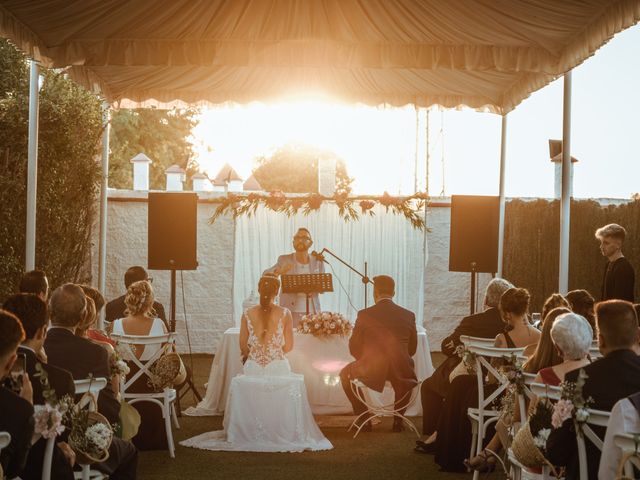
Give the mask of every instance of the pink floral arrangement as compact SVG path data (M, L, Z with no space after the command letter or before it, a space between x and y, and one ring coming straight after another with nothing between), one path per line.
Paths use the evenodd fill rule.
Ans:
M323 312L318 314L308 315L303 316L299 323L297 330L298 333L311 334L317 337L325 337L333 335L338 335L344 337L350 336L353 327L349 321L342 315L338 313Z
M591 397L585 399L583 395L583 387L588 376L583 369L580 369L576 383L566 381L561 384L561 399L556 402L553 409L552 420L552 426L559 429L566 420L573 418L578 426L586 422L589 417L589 408L593 401Z
M52 405L47 403L43 405L35 405L34 408L35 433L41 435L44 439L54 438L60 434L65 430L63 423L64 413L58 405Z

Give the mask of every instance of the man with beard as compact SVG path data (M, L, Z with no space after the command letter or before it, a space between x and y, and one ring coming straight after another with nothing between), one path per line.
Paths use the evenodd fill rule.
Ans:
M309 248L314 244L309 231L305 228L299 228L293 238L294 253L279 256L276 264L263 272L263 275L271 273L278 276L287 274L291 275L324 273L324 265L322 261L309 254ZM300 319L306 312L306 295L302 294L280 293L279 300L279 305L290 310L292 314L294 329L298 324ZM309 313L312 314L321 312L319 296L316 292L309 297Z

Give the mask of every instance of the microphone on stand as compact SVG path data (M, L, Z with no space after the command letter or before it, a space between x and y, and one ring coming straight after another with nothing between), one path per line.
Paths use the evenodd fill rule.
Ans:
M314 250L314 251L311 252L311 255L318 260L324 262L326 261L324 255L321 254L323 253L320 253Z

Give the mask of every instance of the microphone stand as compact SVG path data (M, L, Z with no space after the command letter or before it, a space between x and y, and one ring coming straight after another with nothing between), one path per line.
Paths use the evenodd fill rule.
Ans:
M368 274L368 266L367 262L364 262L364 274L357 270L338 256L325 247L318 254L318 258L323 261L325 260L323 253L327 253L329 254L348 268L355 273L361 277L364 288L364 308L367 308L368 304L368 293L367 284L369 283L373 284L373 282L369 279Z

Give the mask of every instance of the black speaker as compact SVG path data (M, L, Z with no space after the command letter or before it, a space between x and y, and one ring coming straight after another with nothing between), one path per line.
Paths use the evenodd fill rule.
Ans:
M474 262L476 272L496 273L497 269L498 251L499 197L489 196L479 196L453 195L451 203L449 271L466 272L471 272Z
M197 266L197 202L198 198L196 193L169 193L149 192L148 197L148 269L153 270L195 270Z

